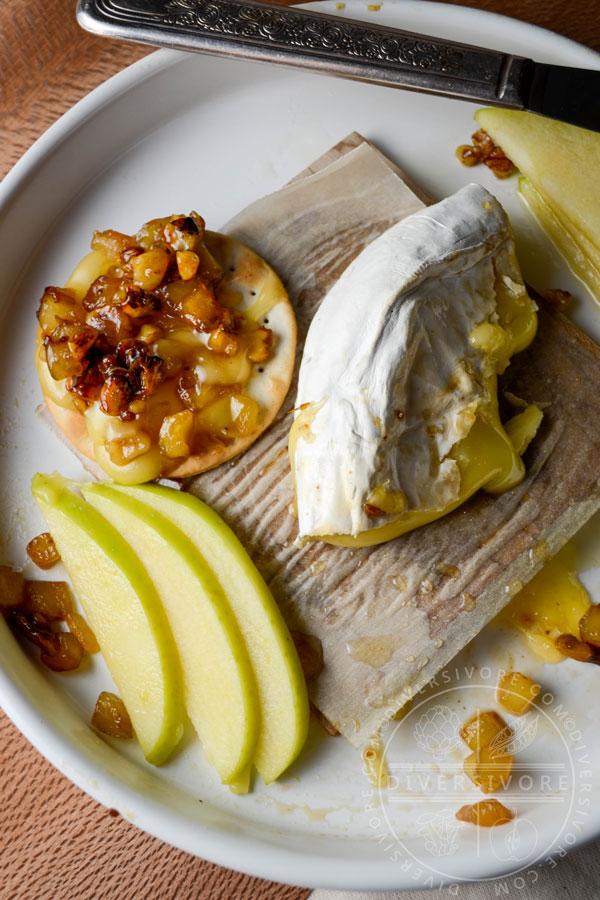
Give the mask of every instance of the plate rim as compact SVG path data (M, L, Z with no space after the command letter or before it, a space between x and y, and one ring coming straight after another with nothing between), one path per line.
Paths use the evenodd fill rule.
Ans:
M424 889L410 878L401 879L397 865L382 858L374 861L350 859L346 856L322 856L273 843L265 855L265 841L255 838L247 831L240 835L229 832L225 842L221 831L198 821L192 834L180 815L113 776L108 769L101 768L59 730L42 718L4 666L0 664L0 704L7 715L30 743L67 778L105 807L111 805L109 797L119 796L121 808L136 809L135 816L123 816L146 833L187 853L253 876L296 886L356 890ZM0 185L0 218L17 199L19 193L50 153L58 149L88 120L139 84L177 65L190 57L186 51L161 49L153 52L128 66L94 89L68 110L35 141L9 171ZM433 20L438 14L460 21L479 20L484 31L497 20L521 36L530 33L533 43L540 40L552 42L559 52L577 52L587 64L600 66L600 52L548 29L495 12L428 0L384 0L385 6L423 9L426 1ZM318 0L303 5L308 9L334 11L334 0ZM594 831L577 840L575 847L584 846L600 834L600 817ZM506 875L507 867L500 864L485 874L485 881ZM359 0L347 0L346 11L359 4ZM161 819L160 829L155 828L157 812ZM434 877L431 886L436 886L442 881ZM201 836L201 848L196 845ZM465 876L466 883L474 879Z

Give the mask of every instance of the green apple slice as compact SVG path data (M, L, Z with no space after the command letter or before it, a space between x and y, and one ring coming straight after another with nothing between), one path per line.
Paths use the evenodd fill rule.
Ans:
M475 120L492 138L527 178L560 219L570 222L596 249L600 249L600 194L597 186L600 167L600 134L526 112L494 108L477 110Z
M519 192L521 196L559 251L565 258L574 275L581 279L590 289L595 296L600 299L600 254L589 243L585 243L582 236L567 228L560 220L527 178L521 177L519 181Z
M47 523L78 597L97 639L108 667L124 702L146 759L156 765L163 763L171 756L183 733L183 694L177 650L161 603L152 581L139 559L125 540L102 516L71 489L68 482L60 476L36 474L32 482L32 493Z
M254 761L256 768L266 783L273 781L287 768L300 752L307 734L309 711L306 684L294 644L277 604L257 569L236 536L216 512L192 495L156 485L130 487L118 485L113 488L125 496L137 498L182 528L198 550L209 562L227 597L244 637L257 682L261 714L261 726Z
M112 485L89 484L81 488L87 501L126 536L134 551L141 559L157 589L167 614L179 653L183 675L185 702L189 716L199 735L207 762L215 767L224 783L234 782L251 765L256 745L259 726L259 714L254 675L237 623L218 581L193 543L179 527L163 515L140 501L135 495L122 492Z

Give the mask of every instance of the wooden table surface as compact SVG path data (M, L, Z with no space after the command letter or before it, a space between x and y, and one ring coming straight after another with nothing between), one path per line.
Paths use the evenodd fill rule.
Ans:
M244 876L189 856L145 834L97 804L57 772L27 742L0 711L0 900L113 900L156 900L183 900L240 898L303 900L310 892ZM150 52L151 48L96 38L80 30L74 20L74 0L0 0L0 178L4 175L41 133L75 102L119 70ZM466 0L465 5L503 13L553 30L600 50L600 17L592 11L595 4L585 0Z

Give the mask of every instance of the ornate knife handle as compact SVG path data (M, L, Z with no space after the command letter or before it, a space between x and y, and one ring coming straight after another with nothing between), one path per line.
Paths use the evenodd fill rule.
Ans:
M533 63L523 58L381 26L295 8L284 8L250 0L87 0L79 0L78 17L80 24L89 30L109 36L216 55L223 55L270 62L363 81L515 108L523 108Z

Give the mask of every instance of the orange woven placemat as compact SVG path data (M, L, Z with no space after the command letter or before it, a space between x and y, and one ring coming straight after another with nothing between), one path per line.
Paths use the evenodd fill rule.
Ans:
M0 900L114 900L182 900L244 898L260 900L305 900L308 891L251 878L191 857L146 835L91 800L46 762L0 711ZM0 0L0 177L4 176L31 143L68 108L111 75L150 52L150 48L95 38L78 29L74 17L74 0ZM500 12L555 30L600 50L600 20L588 0L496 0L467 0L462 4Z

